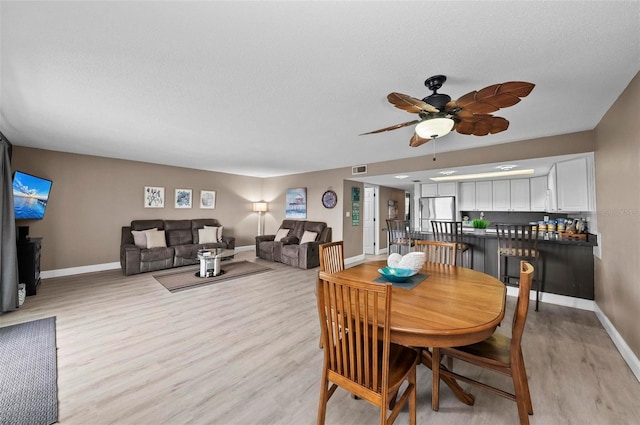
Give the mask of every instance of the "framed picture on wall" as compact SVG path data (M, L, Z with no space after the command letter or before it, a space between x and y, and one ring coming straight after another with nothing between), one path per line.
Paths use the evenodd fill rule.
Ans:
M205 190L201 190L200 193L200 208L203 209L213 209L215 208L216 198L216 193L215 191Z
M293 189L288 189L286 193L285 218L299 218L304 219L307 215L307 201L306 188L297 188Z
M145 186L144 191L144 208L164 208L165 196L165 187Z
M192 189L175 189L175 208L192 208Z

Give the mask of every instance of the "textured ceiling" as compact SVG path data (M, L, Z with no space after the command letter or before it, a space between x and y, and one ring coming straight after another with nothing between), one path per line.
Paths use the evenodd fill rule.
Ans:
M0 130L16 145L264 177L340 167L429 154L433 146L408 147L412 127L375 135L357 136L364 132L411 120L413 116L390 105L385 96L393 90L420 98L430 94L422 82L434 73L449 77L441 91L455 99L473 90L504 81L521 80L536 83L534 91L519 104L496 113L512 122L504 133L482 137L449 134L436 145L440 152L593 129L640 68L640 1L474 2L331 2L327 1L193 2L174 1L112 2L12 2L0 2Z

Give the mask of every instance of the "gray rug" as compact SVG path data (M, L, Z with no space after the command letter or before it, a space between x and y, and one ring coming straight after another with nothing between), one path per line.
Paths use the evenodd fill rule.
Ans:
M232 262L222 262L221 268L225 273L215 277L201 278L195 275L195 272L199 271L199 267L194 268L192 267L178 271L168 272L152 275L155 279L171 292L175 292L193 288L235 278L259 273L272 270L268 267L253 262L245 261L236 261Z
M0 328L0 424L5 425L47 425L57 422L58 414L57 385L57 358L55 317L47 318Z

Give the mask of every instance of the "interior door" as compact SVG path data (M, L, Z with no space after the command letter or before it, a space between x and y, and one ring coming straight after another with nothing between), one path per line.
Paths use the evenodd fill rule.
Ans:
M364 187L364 200L363 223L363 244L364 254L375 254L375 233L376 229L375 202L375 187Z

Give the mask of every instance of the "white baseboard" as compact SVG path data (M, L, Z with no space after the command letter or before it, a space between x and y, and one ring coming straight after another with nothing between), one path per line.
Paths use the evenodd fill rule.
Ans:
M360 255L344 259L345 265L346 266L351 266L362 263L365 261L365 254Z
M540 295L540 302L570 307L590 311L594 311L595 303L593 300L582 299L573 297L541 292ZM507 295L517 297L519 289L517 287L507 286ZM531 290L529 299L535 301L536 297L536 290Z
M119 262L115 262L111 263L107 263L94 265L74 267L70 268L52 270L42 271L40 275L42 279L67 276L88 273L117 269L121 267Z
M595 313L605 330L612 340L614 344L640 383L640 360L631 349L604 313L596 303L595 306Z

